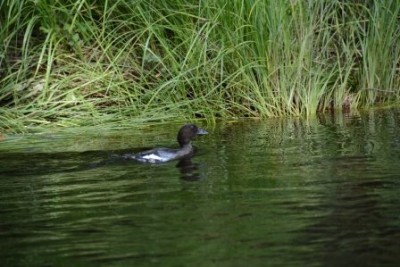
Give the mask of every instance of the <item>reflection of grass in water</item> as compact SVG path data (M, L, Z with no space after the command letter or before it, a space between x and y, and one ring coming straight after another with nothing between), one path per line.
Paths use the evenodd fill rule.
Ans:
M66 128L56 131L44 131L39 134L26 134L5 136L5 138L0 144L0 153L50 153L81 152L97 150L108 151L124 149L130 148L134 145L139 146L151 145L157 142L157 138L162 133L167 133L172 139L167 141L175 142L175 132L169 133L170 129L165 129L158 127L143 127L137 128L133 127L119 128L115 125L109 125L101 126ZM152 133L157 130L159 134Z
M133 122L160 121L199 117L213 120L217 117L260 117L290 115L310 115L329 108L354 108L360 105L370 105L377 102L398 100L399 76L400 47L398 43L400 28L397 22L400 5L377 1L371 6L333 1L204 1L191 5L181 1L137 1L133 4L124 0L91 4L84 0L76 1L52 2L19 0L0 4L1 41L0 104L7 107L0 112L0 127L13 132L27 131L29 126L79 126L120 121L133 117Z

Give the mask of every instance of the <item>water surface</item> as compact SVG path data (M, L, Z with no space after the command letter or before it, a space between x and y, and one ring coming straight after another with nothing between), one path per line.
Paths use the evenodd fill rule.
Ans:
M143 129L78 130L66 130L35 135L7 136L0 144L0 256L3 266L397 266L400 258L400 112L396 110L370 112L355 116L343 115L325 116L310 120L290 119L248 120L218 123L214 126L200 125L211 133L196 140L197 154L190 160L159 165L147 165L119 160L116 155L158 145L174 147L179 124L157 125Z

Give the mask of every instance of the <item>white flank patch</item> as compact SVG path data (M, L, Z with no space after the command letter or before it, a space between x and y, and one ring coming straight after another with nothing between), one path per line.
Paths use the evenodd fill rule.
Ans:
M148 155L142 156L142 158L150 161L162 161L166 160L154 154L150 154Z

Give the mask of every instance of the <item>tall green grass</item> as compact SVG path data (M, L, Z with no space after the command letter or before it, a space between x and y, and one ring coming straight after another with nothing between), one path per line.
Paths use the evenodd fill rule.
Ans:
M398 102L400 95L399 85L400 51L400 5L399 1L369 1L365 3L341 0L274 1L262 0L205 0L195 1L183 0L163 1L147 0L87 1L16 0L0 2L0 127L12 131L22 131L28 127L40 125L78 126L120 121L179 120L198 118L214 119L232 117L309 116L331 109L351 109L385 103Z

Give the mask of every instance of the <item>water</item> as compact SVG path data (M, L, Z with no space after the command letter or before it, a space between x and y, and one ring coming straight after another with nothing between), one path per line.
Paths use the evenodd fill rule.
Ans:
M313 120L288 119L254 120L219 123L214 127L199 124L209 131L210 135L196 139L197 155L190 161L152 166L117 160L113 155L154 145L175 146L175 134L180 125L157 125L143 129L126 129L83 131L67 130L39 135L7 136L0 144L0 255L2 266L398 266L400 254L400 110L371 111L359 116L326 116Z

